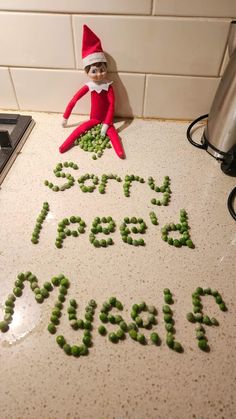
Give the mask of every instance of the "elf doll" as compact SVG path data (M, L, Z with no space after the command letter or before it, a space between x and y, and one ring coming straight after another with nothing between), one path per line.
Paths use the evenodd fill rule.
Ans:
M85 95L89 90L91 93L91 106L90 119L77 127L69 136L59 148L60 153L66 152L70 148L71 148L77 138L86 131L98 124L102 124L101 132L101 136L108 136L117 155L121 158L125 158L125 154L118 134L113 124L114 106L115 101L112 83L106 80L107 72L107 62L99 39L88 26L84 25L83 27L82 58L83 66L90 80L78 91L69 103L63 115L64 118L63 123L64 128L67 124L67 121L77 101Z

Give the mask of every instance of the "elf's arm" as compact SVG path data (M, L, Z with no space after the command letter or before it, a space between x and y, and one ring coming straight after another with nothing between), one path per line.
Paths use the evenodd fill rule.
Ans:
M105 118L103 122L103 125L101 131L101 135L106 135L106 132L109 126L113 124L114 108L115 104L115 100L113 88L114 87L110 86L107 94L109 105L107 113Z
M89 90L88 86L86 85L84 85L74 96L67 106L65 111L63 115L63 116L66 121L69 117L74 107L78 100L84 96Z

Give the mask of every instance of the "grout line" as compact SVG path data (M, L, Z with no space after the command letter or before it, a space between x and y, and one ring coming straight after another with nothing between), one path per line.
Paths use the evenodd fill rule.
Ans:
M138 14L132 13L119 13L111 12L107 13L87 12L56 11L38 10L17 10L19 9L6 10L0 9L0 13L5 13L38 14L62 15L75 16L84 16L84 15L88 16L97 17L101 16L114 17L126 17L141 18L139 17L148 18L166 18L183 19L181 20L188 19L194 19L199 20L197 19L210 20L229 20L227 19L233 20L232 16L219 16L187 15L183 16L181 15L171 14L155 15L148 13L144 14L142 13ZM152 4L154 10L154 0Z
M147 80L147 76L145 73L144 82L144 90L143 94L142 109L141 114L143 118L144 113L144 109L146 98L146 88Z
M10 78L12 85L12 86L14 93L18 108L19 111L20 109L20 107L16 91L15 86L13 80L13 79L10 68L8 68L8 70Z
M72 14L70 17L71 25L72 42L72 43L74 55L74 60L75 70L78 67L76 51L75 34L74 27L73 18Z
M224 62L224 60L226 56L227 52L228 42L230 30L230 26L229 24L229 29L228 34L225 45L224 50L222 57L222 58L219 68L218 72L218 76L220 77Z
M154 0L152 0L151 7L151 15L154 16Z
M146 72L131 71L122 70L118 71L109 71L108 73L112 74L114 73L126 75L139 75L144 76L149 75L154 76L175 77L185 77L205 78L216 79L220 77L217 72L217 74L216 75L192 74L185 74L167 73L163 73L157 72L159 73L150 72L144 73ZM70 71L83 72L85 71L81 68L65 68L43 67L28 67L24 66L4 65L0 65L0 68L4 68L8 67L10 69L21 69L26 70L55 71L60 71L65 72Z

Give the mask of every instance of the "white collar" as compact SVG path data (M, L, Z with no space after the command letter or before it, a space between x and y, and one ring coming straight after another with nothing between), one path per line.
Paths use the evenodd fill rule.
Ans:
M108 91L109 87L113 82L114 81L108 82L104 82L104 81L100 83L98 82L90 81L85 84L89 87L89 91L97 91L95 92L99 93L103 90Z

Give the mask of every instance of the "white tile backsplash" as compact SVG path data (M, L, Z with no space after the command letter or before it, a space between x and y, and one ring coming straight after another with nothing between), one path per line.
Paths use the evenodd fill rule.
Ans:
M0 64L7 66L47 67L74 68L74 56L72 38L71 20L69 15L38 14L32 14L0 12L0 41L1 49Z
M116 114L122 116L141 116L159 118L190 118L207 111L220 78L228 61L226 47L231 18L236 15L236 0L201 0L197 2L193 0L98 0L52 0L0 0L0 43L1 47L0 62L0 107L12 109L19 107L23 110L35 110L63 112L67 103L76 91L87 79L82 71L81 54L82 26L86 24L100 36L108 61L109 77L114 78L114 86L116 93ZM76 113L89 114L89 97L85 97L75 108Z
M228 34L229 26L229 20L215 20L203 19L199 20L191 19L163 18L155 17L151 18L141 17L128 17L87 16L85 23L93 29L103 41L103 49L112 56L113 62L110 67L111 70L116 69L127 72L159 73L168 74L217 76L218 74ZM75 51L80 68L82 68L81 53L82 26L85 22L84 16L74 16L73 20L75 31ZM114 59L116 64L114 69Z
M191 16L217 17L236 17L236 0L177 0L154 0L154 14L159 15Z
M74 95L88 80L83 71L54 70L18 69L13 68L11 71L18 98L19 104L22 109L58 112L64 112L67 105ZM144 91L144 75L116 74L109 74L109 79L114 81L114 87L116 98L116 115L121 116L142 116L142 107ZM90 95L88 94L80 100L72 112L83 114L89 114L90 110Z
M144 108L144 117L182 119L193 119L202 114L208 113L217 88L219 83L220 78L187 77L171 76L165 76L147 75Z
M9 72L8 68L0 68L0 108L5 109L10 109L14 110L18 109L18 105L16 100L14 91Z

